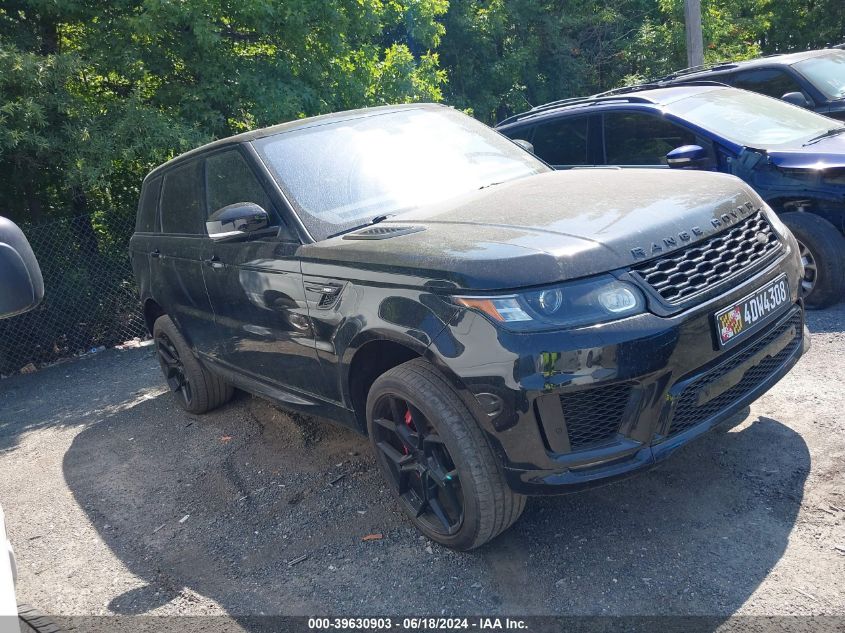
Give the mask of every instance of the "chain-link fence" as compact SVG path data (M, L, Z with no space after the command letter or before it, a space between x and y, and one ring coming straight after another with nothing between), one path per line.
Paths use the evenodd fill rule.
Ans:
M134 217L116 215L105 217L80 216L22 228L30 242L40 264L44 278L45 298L39 307L28 313L0 321L0 374L10 374L32 365L36 366L89 351L94 348L119 344L137 337L146 337L146 331L128 257L128 242L134 227Z

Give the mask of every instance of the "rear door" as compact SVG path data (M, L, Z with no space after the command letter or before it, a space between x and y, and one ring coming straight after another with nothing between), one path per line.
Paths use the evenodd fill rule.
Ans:
M162 180L161 175L144 181L142 186L134 234L130 241L130 259L134 277L139 286L140 296L145 299L150 293L150 254L156 248L155 244L158 240L159 227L158 210Z
M226 368L300 394L319 394L322 390L322 375L316 353L313 331L306 304L300 262L297 256L300 241L284 220L282 202L277 199L269 178L242 146L236 146L208 155L205 166L206 216L223 207L238 202L252 202L264 208L271 217L271 227L253 235L226 242L211 241L207 260L204 267L204 278L215 314L217 343L209 353Z
M191 346L198 351L208 350L214 339L214 317L203 279L203 262L207 257L209 241L205 233L203 214L202 159L196 158L169 169L163 176L160 200L160 231L150 241L150 272L152 296L175 322Z

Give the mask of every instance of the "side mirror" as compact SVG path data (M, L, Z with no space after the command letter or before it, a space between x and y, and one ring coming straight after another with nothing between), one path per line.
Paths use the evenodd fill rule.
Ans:
M250 202L239 202L220 208L209 217L206 223L207 232L211 239L217 241L230 239L245 235L266 228L269 224L269 215L261 206Z
M789 103L800 107L809 109L812 108L812 105L805 95L801 92L795 91L797 92L789 92L784 94L781 99Z
M17 225L6 218L0 217L0 318L11 316L25 312L37 306L44 297L43 279L39 265L28 241Z
M667 165L671 168L701 168L707 165L708 159L706 150L700 146L696 145L683 145L669 152L666 156Z
M525 150L533 154L535 153L533 144L526 140L522 139L512 139L513 142Z

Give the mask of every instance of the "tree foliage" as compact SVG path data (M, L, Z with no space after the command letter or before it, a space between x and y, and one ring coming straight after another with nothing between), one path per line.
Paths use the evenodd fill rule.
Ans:
M586 94L655 76L685 66L682 0L421 0L7 0L0 7L0 196L5 214L26 222L86 213L94 216L93 230L108 233L110 215L132 215L143 175L158 163L208 140L298 117L382 103L443 100L488 122L545 101ZM706 56L711 61L817 47L845 40L845 4L840 0L702 0Z
M444 31L438 19L448 8L444 0L299 0L288 2L265 0L126 0L98 1L10 0L0 10L0 170L4 174L0 190L6 209L17 219L37 221L45 216L107 209L116 212L132 212L142 176L155 165L203 141L294 118L367 105L418 100L439 101L445 75L434 52Z

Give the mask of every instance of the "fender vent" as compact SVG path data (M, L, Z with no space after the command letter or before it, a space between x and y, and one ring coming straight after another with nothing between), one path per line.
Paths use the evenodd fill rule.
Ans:
M380 240L423 231L425 227L417 226L373 226L348 234L343 237L344 240Z

